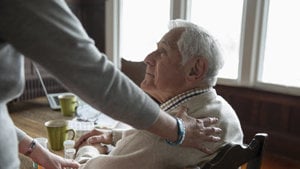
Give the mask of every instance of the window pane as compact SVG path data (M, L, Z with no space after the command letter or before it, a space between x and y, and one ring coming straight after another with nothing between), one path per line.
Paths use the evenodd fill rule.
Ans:
M260 80L263 82L276 84L288 86L300 87L300 73L299 62L300 52L299 47L300 31L300 23L299 19L300 13L300 0L271 0L269 5L269 13L267 26L266 39L264 59L262 70L262 75Z
M219 76L223 78L237 79L238 75L239 56L240 40L241 27L242 23L243 0L228 0L224 1L216 0L192 0L191 7L191 21L203 27L213 34L220 43L223 50L225 61L224 67L221 70Z
M170 19L170 0L123 0L121 10L120 43L120 56L128 60L135 61L142 61L146 56L149 53L156 48L156 44L160 39L168 30L168 23Z

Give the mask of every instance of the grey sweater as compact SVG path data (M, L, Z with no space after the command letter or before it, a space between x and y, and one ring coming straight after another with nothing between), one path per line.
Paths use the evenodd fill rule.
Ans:
M6 106L7 102L21 94L24 86L24 70L23 55L29 58L42 66L64 84L67 89L76 94L94 107L114 118L127 123L139 129L145 129L152 125L158 116L159 110L159 106L154 102L139 88L113 65L104 54L99 52L95 46L93 40L89 38L80 23L67 6L63 0L1 0L0 3L0 123L1 127L0 148L0 169L17 169L19 165L16 130L9 116ZM20 134L19 141L22 137L22 134Z

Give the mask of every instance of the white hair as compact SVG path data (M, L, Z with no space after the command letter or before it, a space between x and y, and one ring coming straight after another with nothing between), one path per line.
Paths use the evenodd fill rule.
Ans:
M177 19L175 20L171 20L169 24L169 30L180 27L186 28L181 35L180 39L177 41L177 45L182 56L182 63L185 64L190 58L195 57L202 57L208 60L208 70L205 79L210 86L214 86L216 84L218 72L223 66L224 62L220 46L216 39L205 30L202 28L190 22L183 20Z

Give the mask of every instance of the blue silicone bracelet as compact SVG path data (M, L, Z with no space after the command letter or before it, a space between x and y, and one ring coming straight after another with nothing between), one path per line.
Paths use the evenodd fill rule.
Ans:
M185 131L185 126L183 120L177 117L175 117L177 123L178 129L178 139L174 142L172 142L166 139L166 141L168 144L173 146L180 145L182 144L185 138L186 130Z

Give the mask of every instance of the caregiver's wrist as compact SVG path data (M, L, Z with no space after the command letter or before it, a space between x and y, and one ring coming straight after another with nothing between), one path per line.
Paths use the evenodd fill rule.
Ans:
M172 142L177 140L178 136L178 130L177 123L176 119L162 110L161 109L158 117L151 127L147 129L148 131Z
M176 146L177 145L181 145L183 142L185 138L186 132L185 125L182 119L177 117L175 117L177 126L177 139L174 141L172 141L168 139L166 139L166 142L170 145Z

